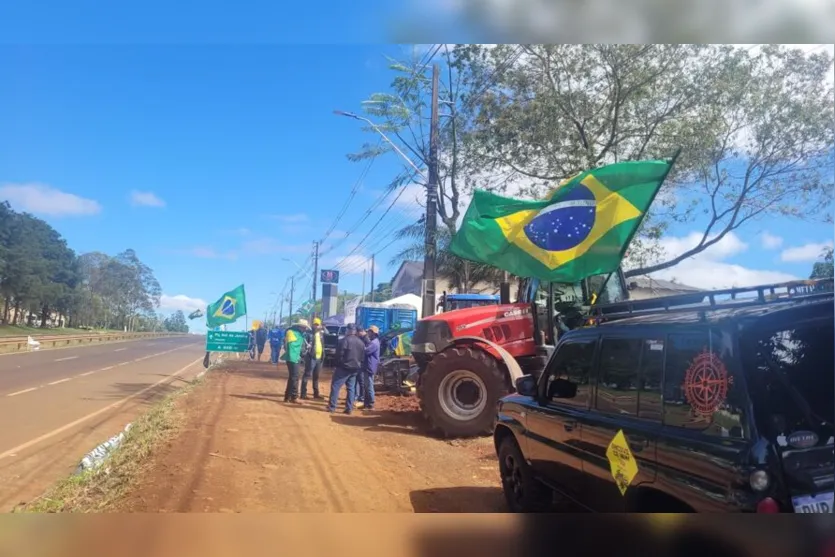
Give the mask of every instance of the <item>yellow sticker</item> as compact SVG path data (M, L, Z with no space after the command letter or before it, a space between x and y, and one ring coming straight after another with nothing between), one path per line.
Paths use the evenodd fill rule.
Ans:
M609 462L612 475L622 495L624 495L628 487L638 472L638 465L630 449L624 434L621 429L612 440L608 446L606 453L607 458Z

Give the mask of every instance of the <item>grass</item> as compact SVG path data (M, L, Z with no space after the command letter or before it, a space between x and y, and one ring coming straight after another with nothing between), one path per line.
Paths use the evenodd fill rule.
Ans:
M121 446L110 454L99 467L61 480L41 496L14 511L18 513L51 513L68 512L81 513L114 511L119 502L135 483L149 462L149 458L160 445L172 437L182 424L183 417L176 409L176 401L191 391L194 387L203 382L204 376L151 406L150 410L134 421Z
M68 328L48 328L44 329L37 327L16 326L10 325L0 325L0 337L30 336L53 335L87 335L102 332L122 332L116 331Z

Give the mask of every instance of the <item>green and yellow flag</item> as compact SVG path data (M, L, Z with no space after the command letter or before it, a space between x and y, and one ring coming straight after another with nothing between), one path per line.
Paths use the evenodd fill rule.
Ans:
M533 277L548 281L573 283L590 276L612 272L617 269L632 238L675 161L671 159L617 163L581 173L552 190L544 201L516 200L477 190L467 210L461 227L452 239L450 251L461 258L488 264L519 276Z
M241 285L236 288L226 293L218 299L215 303L208 305L206 313L207 327L211 328L226 324L230 324L247 313L244 285Z

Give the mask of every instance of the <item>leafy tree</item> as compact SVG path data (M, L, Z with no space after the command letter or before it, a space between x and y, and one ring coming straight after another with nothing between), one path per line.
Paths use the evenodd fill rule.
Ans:
M475 125L466 136L471 164L498 175L511 174L509 181L530 195L540 195L559 180L604 163L670 156L676 148L683 148L679 161L630 250L631 277L667 268L706 249L750 221L777 215L808 219L828 219L831 205L833 142L832 88L824 82L832 61L826 53L811 56L773 44L756 52L727 45L661 45L465 45L455 48L453 61L465 90L486 92L477 102ZM702 237L695 247L675 257L660 252L657 242L674 221L701 226Z
M165 330L170 332L185 333L189 333L189 328L184 313L180 310L178 310L169 317L165 319L164 324Z
M823 262L815 262L810 278L813 279L831 278L835 277L835 266L833 263L833 247L827 247L823 254Z

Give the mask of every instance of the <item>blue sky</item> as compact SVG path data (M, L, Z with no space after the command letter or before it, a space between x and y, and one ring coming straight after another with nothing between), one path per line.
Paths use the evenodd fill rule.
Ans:
M154 269L165 293L162 311L195 308L243 282L247 287L251 319L273 308L277 294L297 268L284 257L303 265L313 245L331 225L365 165L348 161L344 155L375 139L361 131L358 122L332 114L334 109L357 111L370 93L387 90L391 78L383 56L405 57L411 49L396 45L221 45L111 46L0 46L0 123L0 191L19 209L27 209L50 222L78 253L97 250L112 254L131 247ZM711 284L719 276L751 284L807 275L822 246L834 238L831 225L775 219L754 223L695 260L658 275L698 286ZM394 154L376 160L328 243L343 240L324 257L323 267L334 267L369 230L389 201L351 235L344 237L378 197L381 187L403 167ZM387 243L394 228L417 218L420 208L406 203L394 207L365 245L344 262L341 289L359 291L369 255ZM697 225L674 227L664 244L673 251L687 247ZM396 245L377 255L376 281L389 280L397 268L387 265ZM309 279L297 284L296 302L309 296ZM340 15L344 27L360 19L346 12ZM48 21L60 21L60 13L52 13Z

